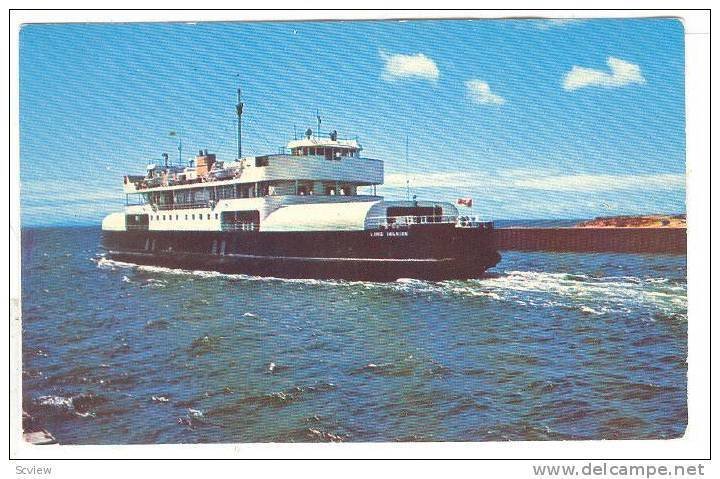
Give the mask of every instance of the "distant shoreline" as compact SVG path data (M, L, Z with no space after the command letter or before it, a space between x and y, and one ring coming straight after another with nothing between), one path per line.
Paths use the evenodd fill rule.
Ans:
M598 217L594 219L578 223L573 227L580 228L686 228L686 214L670 215L655 215L632 215L620 216Z

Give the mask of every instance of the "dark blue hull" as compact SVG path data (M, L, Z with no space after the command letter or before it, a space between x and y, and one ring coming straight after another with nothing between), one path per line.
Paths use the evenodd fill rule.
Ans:
M401 278L414 278L435 280L478 277L499 262L500 256L495 248L492 229L472 228L456 228L452 225L436 224L432 225L414 225L404 230L378 231L296 232L207 232L151 231L103 232L103 244L112 259L139 264L237 274L291 278L318 278L379 281L391 281Z

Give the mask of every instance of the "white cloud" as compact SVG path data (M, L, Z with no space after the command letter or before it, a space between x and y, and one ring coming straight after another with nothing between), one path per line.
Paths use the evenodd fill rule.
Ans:
M548 191L603 191L626 190L675 190L685 188L685 174L601 175L585 174L565 175L539 176L531 170L519 170L512 172L504 172L501 176L482 173L460 172L427 173L415 172L407 175L400 173L386 175L385 187L405 187L408 175L411 187L462 188L476 187L480 185L488 189L506 188Z
M412 187L455 187L466 186L475 183L475 178L476 174L464 172L450 172L436 173L414 172L407 175L400 173L386 175L384 185L388 187L405 187L408 178Z
M624 61L610 56L606 62L610 69L610 73L585 67L573 66L570 72L565 75L563 86L565 90L571 91L588 86L617 87L633 84L644 84L645 80L640 70L639 65Z
M685 175L681 174L620 175L600 175L581 174L577 175L563 175L522 179L514 181L514 186L529 189L559 191L599 191L622 190L644 190L651 189L662 190L683 188L685 184Z
M478 79L472 79L465 82L468 95L473 102L477 104L487 104L502 105L507 101L504 98L492 92L488 83Z
M394 81L400 79L423 79L433 81L437 81L440 74L438 67L433 60L422 53L418 53L409 55L397 54L389 54L381 51L381 57L385 62L385 66L381 78L386 81Z

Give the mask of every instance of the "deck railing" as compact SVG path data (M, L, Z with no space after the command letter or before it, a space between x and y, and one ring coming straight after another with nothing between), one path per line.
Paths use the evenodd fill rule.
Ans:
M484 221L475 216L439 215L405 215L403 216L375 217L367 218L367 224L369 228L384 229L399 229L406 228L412 225L437 224L453 224L457 227L468 228L480 228L487 229L492 228L493 223L489 221Z
M203 208L212 207L211 201L205 201L201 202L183 203L159 204L152 204L152 208L156 211L161 210L173 210L188 209Z
M259 231L259 225L255 223L221 223L221 231Z
M472 216L462 215L457 217L456 226L463 228L472 228L491 229L494 227L494 223L492 221L484 220L477 216Z

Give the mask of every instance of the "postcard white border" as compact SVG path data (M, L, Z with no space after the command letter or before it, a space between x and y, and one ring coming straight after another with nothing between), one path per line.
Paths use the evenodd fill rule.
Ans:
M10 19L10 164L12 175L9 180L11 222L10 229L10 257L11 357L10 392L12 411L10 428L12 436L10 457L27 459L114 458L228 458L297 458L454 458L503 459L534 458L539 460L603 458L652 459L702 458L710 455L708 439L710 434L709 409L710 312L709 263L709 161L710 157L709 102L710 79L709 48L710 19L707 12L699 11L527 11L364 11L360 12L308 11L273 12L241 11L54 12L30 11L14 12ZM686 435L680 439L657 441L607 441L432 443L265 444L206 445L97 446L65 446L35 447L23 442L20 435L21 398L19 302L20 218L19 214L18 47L19 24L33 22L218 21L344 19L439 18L472 18L496 17L682 17L686 29L687 181L689 337L689 423ZM195 470L196 465L179 466L187 472ZM122 465L115 470L117 474L129 466Z

